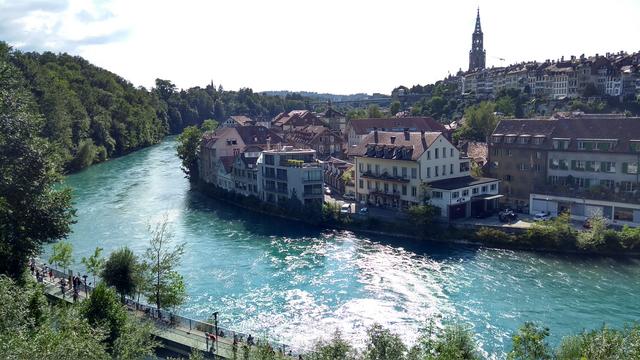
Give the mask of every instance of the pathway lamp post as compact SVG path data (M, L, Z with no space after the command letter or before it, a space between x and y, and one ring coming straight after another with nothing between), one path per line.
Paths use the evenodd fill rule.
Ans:
M218 325L218 316L219 312L218 311L214 312L213 311L214 325L214 331L215 335L214 339L215 343L211 345L215 346L215 354L217 354L213 356L217 357L218 351L218 338L219 334Z
M84 284L85 291L85 295L88 296L87 285L87 278L88 276L86 274L82 276Z

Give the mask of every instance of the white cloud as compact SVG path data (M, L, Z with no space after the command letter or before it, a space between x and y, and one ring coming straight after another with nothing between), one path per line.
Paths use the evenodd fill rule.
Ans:
M344 0L309 1L287 0L149 1L112 0L107 2L71 1L64 11L56 13L58 21L34 21L42 33L55 34L53 40L61 50L71 49L95 63L121 75L137 85L152 86L156 77L171 79L180 87L204 85L212 81L228 88L251 87L255 90L289 89L340 93L367 92L390 92L394 86L433 82L468 65L468 54L475 18L475 6L480 5L488 65L503 65L499 58L505 58L507 63L622 50L635 51L640 24L636 19L640 11L640 3L632 0L609 1L606 5L599 1L562 1L542 0L525 2L502 0L457 1L453 2L413 0L384 1ZM12 40L30 45L28 38ZM57 24L57 28L46 28L49 23Z

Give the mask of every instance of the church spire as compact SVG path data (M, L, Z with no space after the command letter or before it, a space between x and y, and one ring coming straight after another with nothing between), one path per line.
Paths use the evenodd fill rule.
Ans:
M483 34L481 28L480 15L478 6L475 27L475 29L472 35L472 45L471 49L469 53L469 71L475 71L480 70L485 68L486 53L483 47Z

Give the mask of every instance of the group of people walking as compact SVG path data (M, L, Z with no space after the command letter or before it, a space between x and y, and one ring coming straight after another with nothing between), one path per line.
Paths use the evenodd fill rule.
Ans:
M57 281L64 299L68 290L72 291L72 296L75 303L78 299L81 286L83 283L83 279L79 276L75 276L69 275L68 278L62 277ZM31 259L29 265L30 273L36 278L37 282L42 283L47 279L51 283L55 282L54 272L52 268L46 265L39 267L35 259ZM85 284L86 286L86 279Z

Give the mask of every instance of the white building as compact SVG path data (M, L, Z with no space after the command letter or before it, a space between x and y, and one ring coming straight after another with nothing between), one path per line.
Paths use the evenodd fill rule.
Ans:
M403 210L414 205L428 203L440 209L440 217L452 220L470 216L476 212L490 210L497 206L499 179L477 178L470 176L470 159L461 157L457 148L440 132L385 132L375 130L364 138L360 144L351 150L350 154L355 158L355 181L357 198L360 202L375 206L399 210Z
M294 149L288 145L279 149L263 151L257 161L257 175L258 191L262 200L269 203L283 205L295 198L305 205L321 205L323 200L323 166L317 159L315 150L307 149Z

